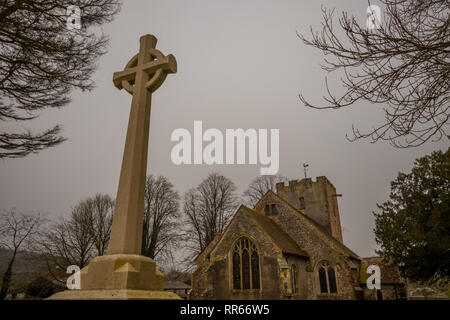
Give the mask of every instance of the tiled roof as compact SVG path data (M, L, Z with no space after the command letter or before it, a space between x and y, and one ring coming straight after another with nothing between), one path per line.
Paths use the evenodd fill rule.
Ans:
M283 253L296 255L304 257L308 257L308 254L300 248L296 242L273 220L265 216L254 210L244 206L251 218L253 218L270 237L275 243L282 251Z

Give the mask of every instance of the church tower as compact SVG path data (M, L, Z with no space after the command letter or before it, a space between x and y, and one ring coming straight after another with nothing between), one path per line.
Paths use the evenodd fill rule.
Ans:
M332 236L342 243L343 243L342 233L337 198L336 189L330 181L324 176L320 176L314 181L310 178L306 178L299 181L295 180L289 181L289 185L285 186L283 182L276 184L277 194L298 209L299 209L307 216L320 225Z

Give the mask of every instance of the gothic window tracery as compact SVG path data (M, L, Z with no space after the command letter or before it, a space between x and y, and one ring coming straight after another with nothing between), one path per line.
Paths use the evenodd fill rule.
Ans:
M254 243L247 238L241 238L235 245L233 249L232 256L233 289L240 290L259 289L260 287L259 255L258 249Z
M319 264L318 269L318 276L320 291L320 293L326 293L324 294L333 293L337 293L337 289L336 276L335 269L331 266L330 266L328 262L323 262Z

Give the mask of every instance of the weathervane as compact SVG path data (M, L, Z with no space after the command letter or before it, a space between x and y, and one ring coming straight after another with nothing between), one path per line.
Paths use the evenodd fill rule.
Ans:
M307 171L309 168L309 164L305 163L303 163L303 167L305 178L307 178Z

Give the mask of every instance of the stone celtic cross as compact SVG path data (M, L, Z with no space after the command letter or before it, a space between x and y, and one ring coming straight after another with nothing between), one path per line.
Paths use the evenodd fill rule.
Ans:
M108 254L131 254L140 255L141 251L146 173L147 166L151 103L151 94L160 87L169 73L176 73L177 69L176 59L173 55L164 56L161 52L156 49L157 38L152 35L145 35L140 38L139 52L130 60L123 71L114 73L113 82L117 88L124 89L132 95L132 100L127 132L122 164L110 238Z
M120 299L182 299L174 293L164 290L164 276L156 267L155 262L150 258L141 255L145 187L149 137L151 97L152 93L160 87L169 73L175 73L177 68L176 59L171 55L165 56L159 51L155 49L157 40L153 35L145 35L140 38L139 53L130 60L123 71L114 73L113 82L117 88L127 90L132 96L132 100L116 201L108 250L108 254L95 257L80 272L80 288L76 290L68 290L56 293L48 299L57 300L74 299L78 300L85 299L115 300Z

